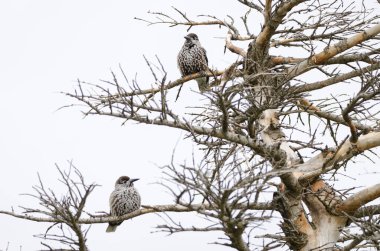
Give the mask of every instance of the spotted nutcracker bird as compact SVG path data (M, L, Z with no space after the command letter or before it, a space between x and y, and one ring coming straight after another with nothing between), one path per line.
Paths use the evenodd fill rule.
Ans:
M177 60L178 67L181 73L182 77L192 74L200 72L206 72L208 69L208 59L206 54L206 50L202 47L200 43L197 34L191 33L184 37L186 40L178 55ZM208 88L209 77L208 76L202 77L196 79L200 93L206 91Z
M116 181L114 190L111 194L109 199L110 209L110 216L121 216L132 212L140 208L141 203L141 199L139 194L137 190L132 183L140 179L132 179L127 176L122 176ZM117 226L123 222L121 220L116 222L110 222L105 232L115 232Z

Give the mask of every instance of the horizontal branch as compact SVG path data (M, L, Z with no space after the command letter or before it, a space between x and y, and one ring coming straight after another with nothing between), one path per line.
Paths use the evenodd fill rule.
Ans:
M274 65L285 64L291 64L298 63L306 59L302 58L295 58L291 57L275 56L271 56L271 60Z
M379 62L376 60L371 59L370 56L373 52L373 51L368 52L370 53L365 53L347 54L336 57L334 57L330 59L325 63L330 64L347 64L353 62L359 62L359 61L368 63L369 64L374 64Z
M324 48L323 51L315 55L292 67L287 70L289 79L293 78L311 69L311 67L325 63L328 60L336 55L353 47L375 36L380 33L380 23L371 28L357 34L334 45Z
M161 125L179 129L189 132L189 133L214 137L219 139L223 139L232 142L245 146L249 147L255 151L258 155L264 155L264 149L262 145L256 140L244 135L239 134L229 131L225 132L223 129L209 128L191 125L187 122L183 122L177 119L172 121L165 119L149 119L149 118L136 115L131 115L129 116L125 114L115 114L111 112L105 112L97 111L92 113L90 112L87 114L102 115L111 116L116 117L133 120L142 123L154 125Z
M286 46L294 42L302 42L316 40L320 40L318 41L325 39L331 40L332 36L333 36L341 32L342 32L342 30L338 30L333 32L325 34L313 35L308 36L304 34L298 36L294 36L294 37L276 40L273 40L271 43L271 47ZM314 29L318 27L308 26L310 29L314 28Z
M299 183L303 184L306 181L318 176L323 173L325 173L333 169L338 162L345 161L358 154L375 147L380 146L380 132L370 132L370 133L360 136L356 144L352 144L348 138L339 148L335 153L332 149L328 154L322 152L308 161L302 164L298 165L294 171L298 172L303 173L298 179Z
M345 200L336 207L337 210L340 211L352 214L354 212L359 208L364 205L380 197L380 184L378 184L364 189L356 193Z
M326 112L321 110L317 107L310 103L308 100L304 99L300 99L296 106L298 106L306 112L312 115L314 115L320 118L324 118L324 119L333 121L339 124L342 124L348 126L347 123L342 116L334 114L330 112ZM365 125L362 124L358 122L352 121L356 128L360 130L368 130L368 131L372 130L372 127Z
M356 73L369 72L376 69L380 68L379 66L380 62L371 59L369 56L372 53L366 53L364 54L357 54L343 55L339 57L335 57L330 59L325 62L325 65L340 64L347 64L352 62L356 62L360 61L365 62L372 65L365 68L356 70L349 73L347 74L352 74ZM280 64L292 64L299 63L307 59L308 58L297 58L291 57L275 56L271 56L271 60L273 64L277 65ZM341 77L339 76L330 78L334 80L336 78ZM321 82L316 82L318 83L323 82L325 81L319 81ZM359 74L355 76L359 76L361 74ZM312 84L309 84L305 86L308 86ZM341 75L342 76L346 74ZM326 86L321 86L324 87ZM297 89L300 87L296 88Z
M197 212L213 210L215 209L214 206L206 204L197 204L186 206L176 204L172 205L166 205L144 206L140 209L128 214L119 217L115 216L101 216L86 218L82 218L77 221L78 224L88 224L107 223L111 221L119 221L126 220L137 217L141 215L152 213L169 212ZM0 214L3 214L22 219L31 221L40 222L63 223L64 221L63 219L51 217L39 217L27 214L20 214L13 212L0 210ZM270 202L268 203L242 204L238 205L234 205L234 208L238 210L240 209L259 210L273 210L274 208Z
M379 215L380 213L380 205L371 205L369 206L361 207L357 210L356 211L353 216L357 218L367 217L370 216L375 215Z
M321 81L316 82L295 87L293 88L295 89L290 92L297 94L311 91L321 89L325 87L351 79L373 71L379 69L380 69L380 63L375 63L375 64L359 69L337 76Z
M210 77L223 75L222 74L226 71L225 70L219 71L215 70L217 71L202 72L191 74L181 78L169 83L162 87L160 86L156 88L153 88L141 90L141 89L134 90L130 92L125 92L121 94L116 94L108 96L99 96L99 98L107 99L107 103L109 99L117 99L121 97L128 97L132 96L150 94L154 94L164 90L167 90L176 87L189 81L192 80L196 79L200 77L204 77L206 75ZM65 94L68 95L72 97L75 95L67 93Z
M159 225L155 227L163 232L167 232L171 234L173 233L184 232L204 232L219 231L223 231L223 227L194 227L196 226L188 227L181 227L183 226L178 227L166 225Z
M160 12L149 12L150 14L162 17L166 17L167 19L165 20L161 19L157 21L158 20L151 21L144 19L136 17L133 19L137 20L142 21L148 24L148 25L163 24L169 24L171 27L179 25L190 26L199 26L216 25L220 25L225 26L225 22L224 22L220 20L197 21L193 21L189 19L185 16L183 16L186 20L187 21L177 21L171 18L167 15ZM182 15L182 13L177 10L177 12L178 12Z

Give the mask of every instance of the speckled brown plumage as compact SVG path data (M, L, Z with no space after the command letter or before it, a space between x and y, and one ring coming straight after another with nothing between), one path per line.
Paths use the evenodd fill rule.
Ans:
M182 77L192 74L200 72L204 72L208 70L208 61L206 53L206 50L202 47L200 43L197 34L191 33L184 37L186 40L178 55L177 60L178 66L180 70ZM208 89L208 85L209 77L202 77L197 79L196 79L200 91L202 92Z
M121 216L132 212L140 208L141 204L141 199L139 194L136 188L134 187L133 183L139 179L131 179L127 176L122 176L115 182L115 190L111 194L109 200L110 208L110 212L111 216ZM117 222L110 222L107 228L106 232L114 232L118 225L122 224L122 220Z

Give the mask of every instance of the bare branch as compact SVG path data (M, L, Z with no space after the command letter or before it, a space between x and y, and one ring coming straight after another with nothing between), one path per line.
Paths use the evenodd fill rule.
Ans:
M305 72L315 65L319 65L325 62L336 55L345 51L367 40L372 38L380 33L380 24L378 24L369 29L357 34L334 45L326 47L323 51L300 63L295 66L288 69L287 74L289 79L293 78Z
M348 198L340 204L337 207L338 210L352 214L359 208L364 205L380 197L380 184L379 184L372 186L365 189L355 194Z

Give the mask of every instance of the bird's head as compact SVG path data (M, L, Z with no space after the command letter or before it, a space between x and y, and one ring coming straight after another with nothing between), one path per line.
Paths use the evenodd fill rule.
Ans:
M122 185L122 186L129 187L133 187L133 183L138 180L140 179L132 179L127 176L121 176L116 182L115 187Z
M193 33L190 33L184 37L186 39L186 43L199 43L199 40L197 35Z

